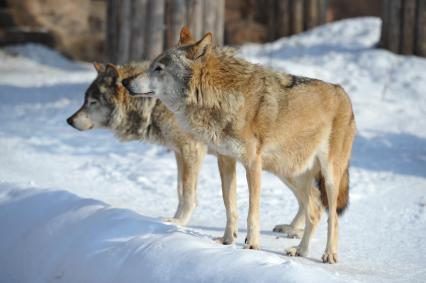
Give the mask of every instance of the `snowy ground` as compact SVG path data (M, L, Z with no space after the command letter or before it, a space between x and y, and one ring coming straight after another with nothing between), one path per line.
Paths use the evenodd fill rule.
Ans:
M71 62L44 48L32 45L0 50L0 282L300 282L344 281L359 282L426 282L426 116L426 60L414 57L400 56L373 47L379 40L380 20L368 18L340 22L318 28L310 32L265 45L245 45L240 53L251 61L269 65L276 69L342 84L352 98L359 130L353 153L351 172L351 206L340 222L339 262L336 266L318 263L326 242L326 216L322 221L308 258L290 258L282 254L284 248L297 244L298 240L285 238L271 231L274 225L289 222L296 211L296 202L288 189L275 177L265 173L263 177L261 217L262 233L262 251L248 251L240 249L244 240L248 202L248 192L242 168L238 168L238 197L240 216L240 232L236 246L221 246L212 241L213 237L221 235L225 222L218 172L213 156L206 159L199 181L198 207L188 229L162 223L158 216L172 216L177 205L176 186L176 168L173 155L165 149L136 142L121 144L107 131L77 132L64 122L82 103L83 93L96 74L89 65Z

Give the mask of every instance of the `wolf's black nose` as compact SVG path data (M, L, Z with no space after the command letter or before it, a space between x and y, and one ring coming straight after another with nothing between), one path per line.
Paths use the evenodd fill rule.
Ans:
M72 119L70 116L66 121L67 121L67 123L71 126L73 126Z
M129 89L130 80L127 78L125 79L123 79L122 82L123 86L127 89Z

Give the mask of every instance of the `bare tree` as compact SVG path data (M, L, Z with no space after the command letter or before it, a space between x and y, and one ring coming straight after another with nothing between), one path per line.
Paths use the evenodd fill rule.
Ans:
M224 40L224 0L210 1L212 0L108 0L107 19L107 36L106 40L107 54L107 60L111 62L120 64L135 60L152 59L165 49L175 45L178 39L180 29L187 24L196 38L200 38L205 32L212 32L215 38L216 44L222 45Z
M415 30L415 34L416 36L415 41L414 54L421 56L426 57L426 6L426 2L423 0L417 0L416 26Z
M326 13L328 2L328 0L267 0L268 10L268 39L272 40L304 31L305 30L310 29L326 22Z
M382 25L380 45L383 48L391 50L392 52L404 54L413 54L421 56L426 56L426 1L422 0L382 0Z

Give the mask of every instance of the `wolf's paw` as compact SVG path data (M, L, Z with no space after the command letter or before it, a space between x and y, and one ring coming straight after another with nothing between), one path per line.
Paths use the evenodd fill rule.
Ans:
M287 235L288 238L301 238L303 235L304 230L302 229L296 229L291 226L292 225L284 224L280 224L282 225L277 225L273 228L273 232L283 233Z
M256 244L245 244L244 247L244 249L256 250L260 250L260 245Z
M172 217L164 217L161 219L165 222L167 222L182 226L186 226L186 222L181 219Z
M291 256L298 256L303 257L307 255L307 250L298 246L295 246L290 248L285 251L286 255Z
M225 232L224 236L220 237L214 238L215 241L224 245L230 245L234 243L237 238L237 234L236 232L230 233Z
M226 239L223 237L218 237L214 238L214 242L215 240L216 242L224 245L230 245L234 243L234 240L232 239Z
M337 253L335 253L325 252L322 257L322 259L323 263L327 263L332 264L337 263L338 259L337 258Z
M244 249L259 250L260 250L260 244L255 242L254 243L250 243L246 237L245 242Z

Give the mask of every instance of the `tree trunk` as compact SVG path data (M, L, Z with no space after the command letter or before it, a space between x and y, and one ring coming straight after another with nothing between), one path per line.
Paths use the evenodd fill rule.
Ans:
M304 30L306 30L310 29L314 27L318 24L318 15L319 9L317 0L305 0L304 3Z
M225 18L225 0L216 0L216 5L217 5L215 10L216 12L214 35L216 38L216 42L219 46L223 46L224 42L224 34L225 26L224 28Z
M390 10L389 11L389 26L388 45L388 49L393 52L397 54L400 50L400 46L401 26L401 0L391 0L389 6Z
M278 0L276 6L273 11L272 13L276 12L275 13L276 23L275 31L276 29L275 36L274 40L275 39L290 35L290 18L291 20L290 13L290 1L292 0Z
M112 62L116 62L116 54L117 54L116 50L117 32L118 24L116 18L116 6L118 6L118 2L117 2L113 0L108 0L107 7L107 22L106 45L106 51L107 60Z
M165 0L149 0L148 6L148 10L146 26L145 32L146 36L145 49L145 58L149 60L153 59L163 51L164 39L164 20Z
M167 45L169 47L171 47L175 45L178 41L181 28L185 25L187 25L187 17L186 0L173 0L171 1L170 2L170 7L168 11L167 12L171 14L167 16L171 19L171 20L168 31L169 31L169 35L168 37L169 41Z
M380 46L393 52L409 55L410 54L415 54L421 56L426 56L426 0L382 0L382 28L381 33Z
M401 33L401 41L400 52L403 54L413 54L414 48L415 35L416 5L416 0L404 0L402 4L403 4L402 13L402 21L403 23Z
M267 11L269 12L268 15L268 21L267 38L269 41L273 41L276 37L277 29L277 24L276 13L274 12L276 9L277 4L277 0L267 0Z
M134 60L138 61L144 59L145 28L145 22L146 14L147 10L148 0L132 0L132 12L131 16L132 22L130 47L129 56L128 60Z
M330 0L318 0L318 12L319 16L318 21L318 25L322 25L326 23L327 21L327 15L328 1Z
M389 9L390 9L390 5L389 5L391 0L382 0L381 2L382 8L381 15L382 23L381 30L380 47L384 48L388 48L389 42L389 18L390 14Z
M204 1L202 0L186 0L189 2L188 5L189 7L187 17L187 24L189 27L192 34L196 39L200 39L203 35L203 19Z
M162 52L166 48L172 47L177 43L181 29L184 25L188 25L192 33L196 39L200 39L203 34L209 31L213 33L216 43L222 45L224 40L224 0L211 1L209 0L108 0L107 5L107 24L106 49L107 61L118 64L122 64L135 60L152 59Z
M129 59L130 43L131 21L131 0L118 0L117 15L118 28L117 31L117 47L116 62L119 64L125 63Z
M416 26L416 36L414 53L419 56L421 56L426 57L426 6L426 2L423 0L417 0L417 5Z
M294 34L302 32L304 27L303 22L303 15L304 17L303 8L303 0L291 0L290 9L290 26L291 34Z

